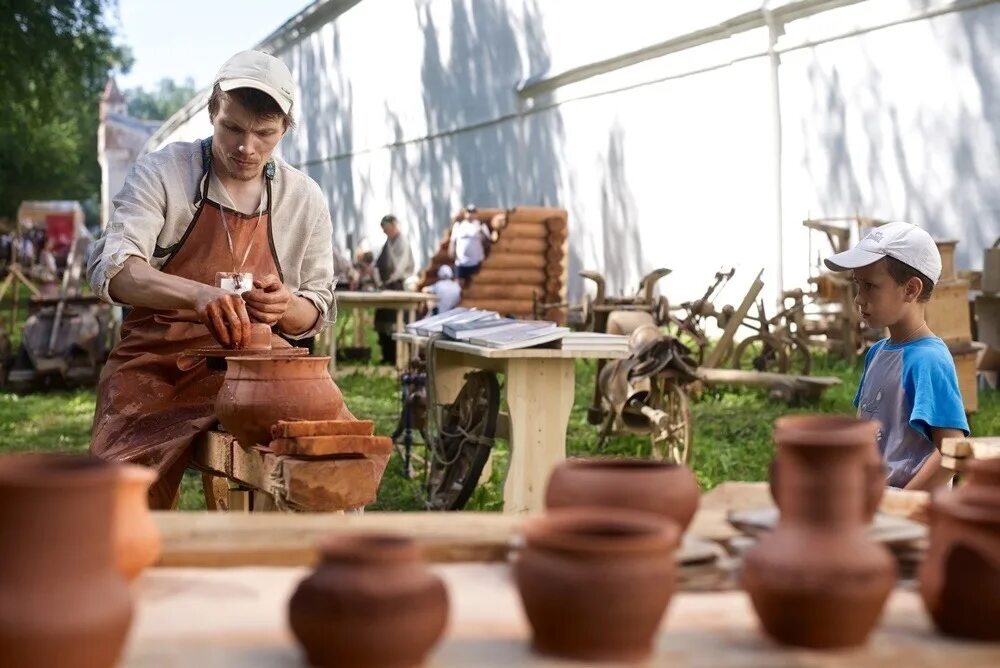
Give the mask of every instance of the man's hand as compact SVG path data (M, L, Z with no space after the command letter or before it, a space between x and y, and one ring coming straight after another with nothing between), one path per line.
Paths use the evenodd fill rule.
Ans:
M242 297L245 301L247 314L256 321L270 325L275 325L283 318L288 310L292 295L276 275L270 274L254 281L254 289L244 293Z
M208 328L213 337L225 348L240 349L249 344L251 323L242 296L211 286L204 286L196 298L195 310L199 318Z

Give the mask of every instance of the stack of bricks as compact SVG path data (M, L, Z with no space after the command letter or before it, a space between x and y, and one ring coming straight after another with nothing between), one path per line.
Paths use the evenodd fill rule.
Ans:
M568 268L568 217L565 209L542 207L519 207L508 210L480 209L475 214L478 219L488 223L497 237L479 271L462 291L462 306L496 311L503 315L525 318L533 317L534 302L561 303L565 301ZM437 280L437 269L443 264L449 263L448 250L449 239L447 234L439 249L424 272L422 285L429 285ZM566 316L565 307L552 307L543 314L546 319L562 323ZM464 211L453 217L453 222L464 216Z
M977 382L977 360L978 348L973 345L969 296L970 282L957 276L954 262L956 241L936 241L942 261L942 272L926 311L926 318L929 328L946 343L954 359L965 409L968 414L978 411Z

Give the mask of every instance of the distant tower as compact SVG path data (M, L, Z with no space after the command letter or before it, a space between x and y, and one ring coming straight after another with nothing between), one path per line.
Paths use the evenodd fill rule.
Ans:
M107 81L100 103L100 124L98 130L98 158L102 172L101 203L101 228L105 228L111 212L112 199L120 191L126 175L140 153L147 140L160 125L162 121L145 121L133 118L128 115L126 102L113 77Z

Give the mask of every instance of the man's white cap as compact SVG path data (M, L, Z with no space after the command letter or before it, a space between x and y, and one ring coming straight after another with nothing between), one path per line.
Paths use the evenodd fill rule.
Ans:
M931 236L924 230L906 222L891 222L873 229L855 247L826 259L824 264L833 271L845 271L870 265L886 256L891 257L912 267L936 284L940 277L942 265L939 251Z
M289 113L294 100L294 86L291 73L286 65L276 57L254 50L248 50L236 54L223 64L216 76L216 81L224 92L239 88L253 88L264 92L275 100L284 113Z

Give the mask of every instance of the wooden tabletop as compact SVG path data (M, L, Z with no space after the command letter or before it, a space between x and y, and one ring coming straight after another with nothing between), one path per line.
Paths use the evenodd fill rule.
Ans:
M304 568L237 568L229 569L148 569L133 585L136 611L122 666L285 667L305 665L287 623L287 603L298 582L309 572ZM697 593L680 592L674 596L660 630L651 666L809 667L857 666L874 668L932 666L997 666L1000 662L1000 647L986 643L968 643L945 638L934 632L917 593L910 588L898 588L890 598L881 622L864 648L826 652L785 648L774 644L760 632L749 599L743 592ZM445 667L522 666L548 667L581 665L541 658L530 652L530 632L507 564L446 564L431 567L446 581L450 603L449 624L428 665Z
M478 356L488 359L617 359L627 357L629 353L620 351L592 350L564 350L560 348L548 347L538 347L502 350L469 344L462 342L443 339L439 339L435 345L438 349ZM392 335L395 339L413 344L422 345L428 341L428 337L405 333Z
M351 291L335 290L334 295L338 303L345 306L368 306L372 307L381 306L390 307L394 306L405 307L412 307L432 301L433 296L428 294L419 292L386 290L380 291Z

